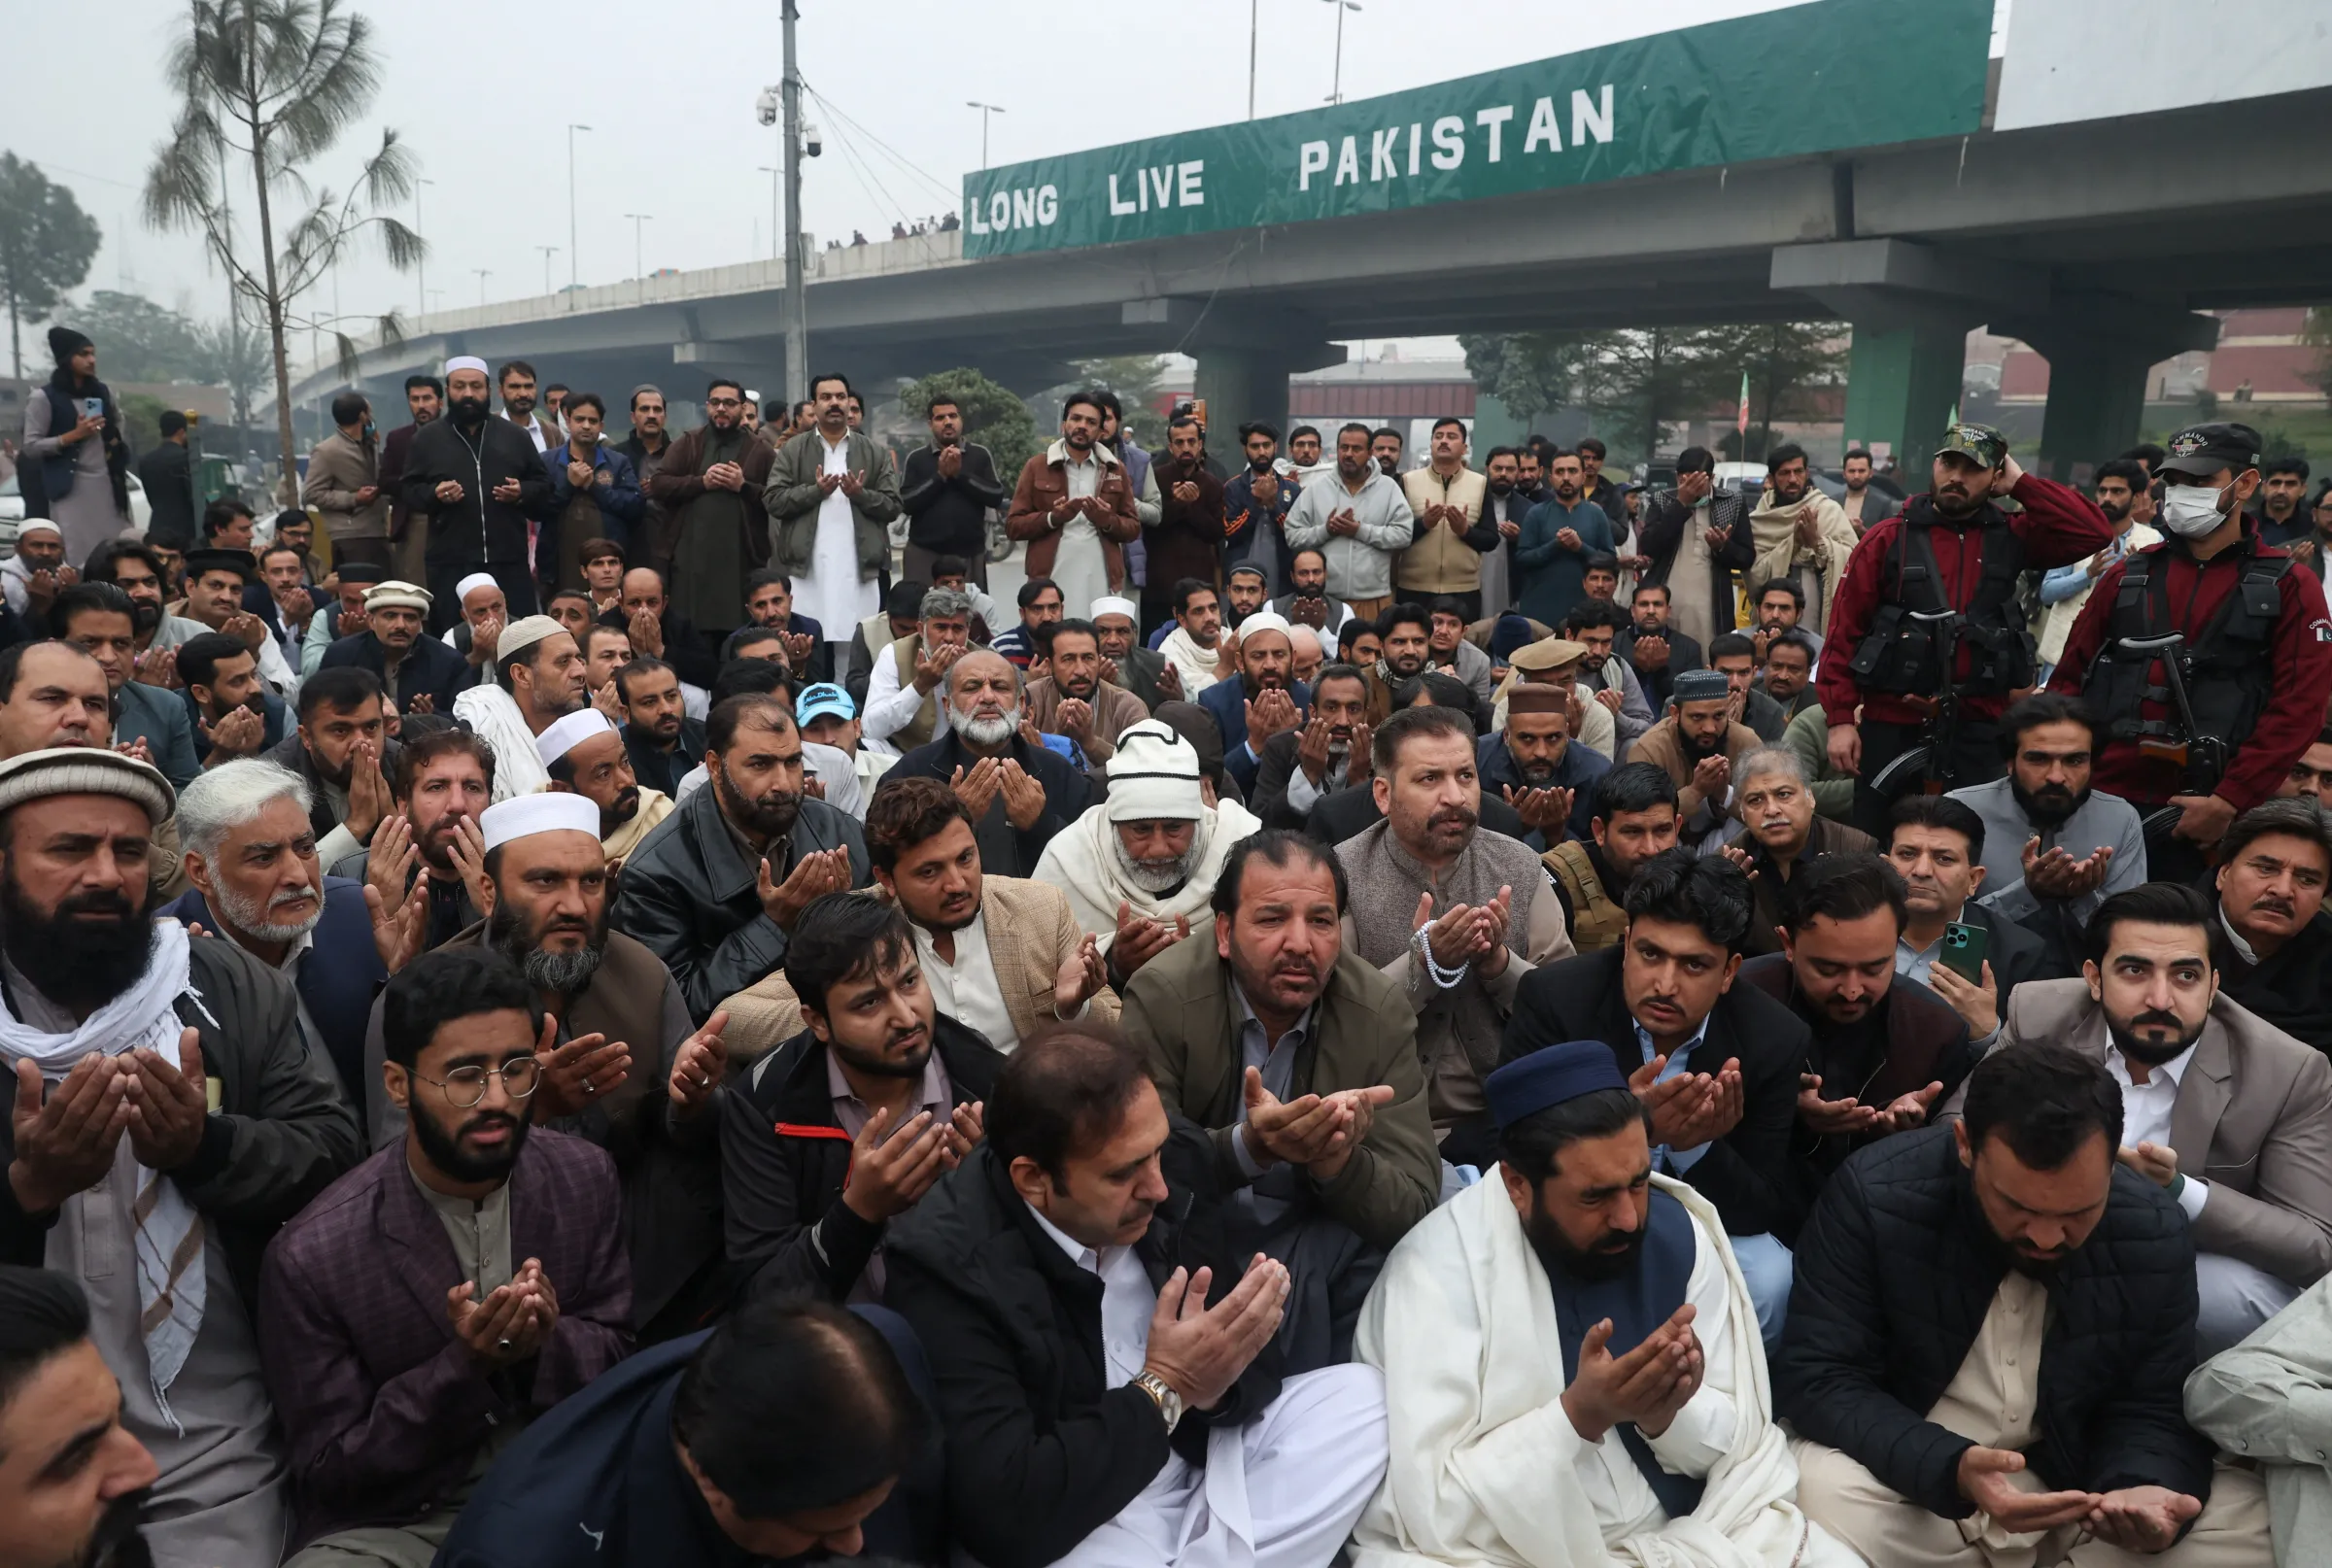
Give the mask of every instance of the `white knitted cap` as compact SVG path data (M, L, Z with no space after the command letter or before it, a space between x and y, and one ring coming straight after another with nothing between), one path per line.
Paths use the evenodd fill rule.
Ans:
M1151 719L1131 726L1119 735L1109 767L1108 821L1116 822L1162 819L1198 821L1205 813L1198 753L1188 741L1161 721Z
M176 797L164 776L153 766L102 747L69 746L41 749L0 761L0 814L31 801L58 796L102 794L120 796L139 803L155 825L172 816Z

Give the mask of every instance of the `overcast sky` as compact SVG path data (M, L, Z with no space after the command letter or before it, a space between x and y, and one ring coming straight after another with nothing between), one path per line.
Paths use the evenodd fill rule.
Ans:
M487 0L360 0L375 26L386 85L359 133L307 174L341 187L382 126L397 127L421 160L431 309L453 307L488 299L542 293L547 244L552 283L605 284L635 275L633 213L649 214L640 252L646 268L698 269L770 255L772 180L756 166L777 164L778 134L756 123L755 94L782 74L776 4L650 6L581 0L547 7ZM1170 7L1105 0L1075 7L1012 0L942 5L931 0L803 0L799 51L827 151L806 166L805 223L816 236L886 238L892 225L957 207L962 174L980 163L980 117L968 98L1004 105L990 126L990 160L1001 163L1246 118L1250 0L1182 0ZM222 314L224 290L191 238L150 232L137 218L137 188L175 108L160 66L184 7L169 0L113 0L101 9L50 5L11 7L10 56L48 65L15 71L0 100L0 143L70 187L106 231L105 247L84 289L127 287L206 317ZM1791 0L1634 0L1625 7L1561 0L1366 0L1344 16L1343 88L1348 99L1460 77L1499 64L1788 4ZM1333 0L1254 0L1261 47L1255 109L1263 116L1316 107L1332 91ZM370 255L342 266L338 309L353 315L418 307L418 283ZM593 126L576 137L576 242L569 256L567 122Z

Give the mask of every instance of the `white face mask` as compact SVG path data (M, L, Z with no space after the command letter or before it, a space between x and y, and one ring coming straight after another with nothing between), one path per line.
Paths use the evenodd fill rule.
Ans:
M2214 530L2225 521L2219 502L2225 491L2214 487L2166 484L2157 515L2163 526L2178 537L2189 539L2202 538Z

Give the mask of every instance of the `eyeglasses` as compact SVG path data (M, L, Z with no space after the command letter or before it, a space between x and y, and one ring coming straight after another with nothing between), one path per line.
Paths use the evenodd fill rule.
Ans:
M444 1080L429 1078L415 1072L412 1076L440 1087L449 1104L459 1108L469 1108L481 1103L485 1097L490 1070L480 1065L454 1070ZM513 1100L526 1100L537 1089L540 1078L539 1061L530 1054L507 1062L498 1071L506 1095Z

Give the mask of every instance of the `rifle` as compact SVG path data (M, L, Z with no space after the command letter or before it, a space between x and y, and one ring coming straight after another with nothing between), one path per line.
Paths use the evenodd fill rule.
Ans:
M2183 793L2209 797L2222 780L2229 758L2225 739L2204 733L2196 723L2185 681L2185 638L2182 632L2174 631L2151 637L2117 639L2118 650L2133 661L2160 659L2165 671L2166 683L2179 737L2138 735L2135 745L2142 756L2180 767ZM2167 834L2182 818L2183 807L2168 806L2147 815L2143 825L2149 837Z
M1921 743L1901 753L1871 779L1870 788L1884 799L1893 800L1918 781L1921 794L1939 795L1959 786L1957 749L1960 716L1955 675L1958 635L1965 618L1959 611L1909 612L1908 620L1938 628L1940 650L1940 689L1935 698L1905 699L1928 708Z

